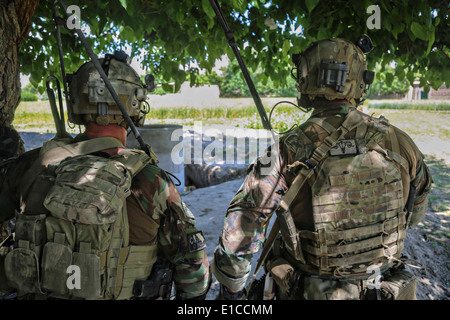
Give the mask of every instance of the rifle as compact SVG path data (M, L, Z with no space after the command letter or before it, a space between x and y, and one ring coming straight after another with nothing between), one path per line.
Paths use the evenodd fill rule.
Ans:
M46 89L52 113L54 119L57 132L55 136L56 139L63 139L65 138L72 139L72 136L66 132L65 127L64 111L62 99L61 89L60 82L58 78L52 75L49 75L46 80ZM68 95L67 94L66 75L64 65L62 47L61 39L60 26L63 22L61 18L58 17L56 4L58 3L55 0L53 7L53 17L55 22L56 30L56 36L57 40L61 71L61 74L64 87L64 96L67 102ZM54 90L50 87L50 82L55 79L57 87L59 104L59 113L56 104L56 100Z
M167 259L162 256L159 256L156 262L153 266L152 271L148 279L144 280L135 280L133 287L133 291L134 299L139 300L170 300L171 291L172 291L173 274L173 270L174 266Z
M247 299L245 300L263 300L264 296L264 289L266 274L264 274L259 279L252 281L245 298Z
M267 130L271 131L272 127L266 113L263 105L254 85L254 84L245 65L242 57L236 44L234 36L227 23L217 0L210 0L210 3L215 13L218 18L219 23L225 32L225 36L227 40L235 55L243 74L253 98L262 121L263 127Z

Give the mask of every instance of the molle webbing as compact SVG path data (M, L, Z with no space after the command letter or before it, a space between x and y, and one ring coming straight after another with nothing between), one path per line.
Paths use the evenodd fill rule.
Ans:
M314 231L304 230L300 231L300 238L312 240L315 242L328 241L350 241L353 239L374 236L378 236L382 237L389 236L393 232L399 232L400 237L396 239L399 239L404 236L404 226L406 222L404 214L403 212L399 214L400 218L397 217L391 218L380 223L364 226L343 230L337 230L327 231L322 240L320 231L312 232ZM337 249L334 251L338 251L341 249Z
M303 167L297 175L286 193L275 210L267 218L265 227L275 211L277 214L277 220L274 224L270 233L265 243L259 260L253 275L253 280L265 259L280 229L283 228L282 233L284 236L283 238L292 255L300 262L304 263L304 259L297 231L293 227L293 223L292 214L289 209L291 205L297 197L301 188L303 187L304 183L313 177L315 173L315 169L320 162L327 156L329 150L350 131L358 127L364 120L364 119L358 111L352 110L346 117L340 127L335 130L328 136L324 140L313 152L311 157L304 163L300 163ZM308 142L310 141L301 130L300 132L302 137L305 137ZM323 125L325 126L331 130L331 125Z
M332 274L336 276L346 276L351 277L364 272L367 267L375 263L385 267L395 258L399 258L403 247L403 240L406 235L406 220L404 210L403 186L399 167L406 169L407 163L398 153L381 148L377 142L387 130L373 133L369 141L365 142L359 138L368 134L358 127L356 136L359 154L350 156L328 157L319 164L312 190L313 217L316 231L300 230L299 235L307 263L318 268L319 274Z

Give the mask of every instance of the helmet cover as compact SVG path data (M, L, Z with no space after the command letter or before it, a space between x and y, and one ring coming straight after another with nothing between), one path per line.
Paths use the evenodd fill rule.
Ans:
M74 74L68 75L69 91L68 115L70 122L85 125L90 122L95 122L100 125L117 124L127 128L128 126L119 108L111 95L93 62L89 61L81 66ZM143 83L137 73L120 54L116 51L114 55L107 54L105 57L98 60L103 67L111 84L130 117L135 125L140 127L144 125L145 116L148 111L148 103L146 102L147 88Z
M374 73L367 70L367 62L363 50L355 44L347 40L338 38L331 38L314 42L302 53L293 55L292 59L297 69L296 84L297 89L300 93L299 104L311 104L316 97L329 100L344 99L355 105L359 104L362 100L373 80ZM365 36L370 42L370 37Z

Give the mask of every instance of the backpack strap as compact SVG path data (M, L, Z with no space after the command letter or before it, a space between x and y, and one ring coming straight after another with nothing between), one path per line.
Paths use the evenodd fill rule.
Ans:
M298 245L299 239L289 208L298 195L305 182L310 178L320 161L324 159L330 149L349 132L360 125L364 120L360 113L356 110L349 112L341 126L328 135L319 146L313 152L311 157L305 162L303 167L295 178L290 187L280 201L276 209L269 215L264 224L265 228L268 224L270 219L275 211L277 215L277 219L272 227L271 231L264 244L260 257L249 286L251 288L252 283L267 256L276 236L281 229L282 225L287 228L287 234L292 242L292 246L298 248L297 253L297 258L304 261L300 246Z
M40 156L40 161L43 166L47 166L52 163L56 163L68 157L73 157L75 156L88 154L100 151L105 149L116 148L124 148L123 144L119 140L115 138L109 137L100 137L76 143L70 144L66 144L49 150Z
M336 129L330 124L323 119L321 118L309 118L307 121L315 124L321 127L329 134L333 133Z

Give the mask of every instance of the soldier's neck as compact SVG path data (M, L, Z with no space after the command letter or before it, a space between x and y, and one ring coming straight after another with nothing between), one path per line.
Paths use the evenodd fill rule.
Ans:
M118 139L125 147L126 143L127 132L126 129L119 125L115 124L111 124L106 126L102 126L95 123L91 122L86 127L85 133L90 139L102 137L112 137ZM124 148L113 148L109 149L101 150L111 155L116 154Z

